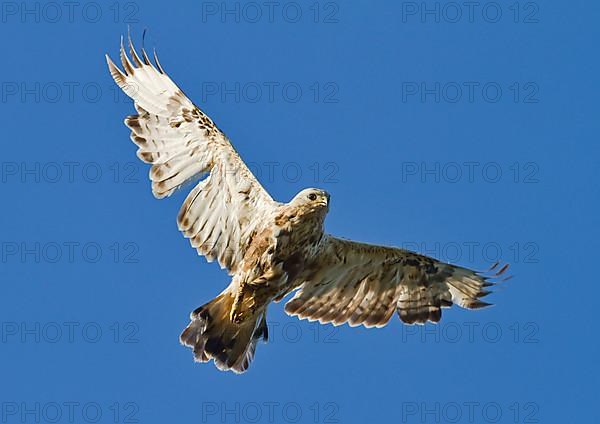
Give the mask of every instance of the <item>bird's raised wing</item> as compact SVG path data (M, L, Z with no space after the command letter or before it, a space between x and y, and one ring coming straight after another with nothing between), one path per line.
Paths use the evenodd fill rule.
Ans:
M154 54L155 67L143 49L141 59L129 40L129 48L133 63L127 55L122 42L120 54L124 71L122 71L106 56L110 72L115 81L135 103L138 114L126 117L125 124L132 130L131 139L139 147L137 154L141 160L152 165L149 175L154 196L158 198L167 197L185 183L208 174L206 178L199 182L187 197L178 216L178 227L196 250L210 261L216 258L221 266L233 273L240 263L253 232L274 209L276 204L241 159L228 140L207 115L192 103L167 75Z
M305 319L338 325L348 322L352 326L380 327L385 325L396 310L403 323L412 324L423 324L428 321L437 322L441 319L441 309L456 304L465 308L473 309L491 305L479 300L491 292L485 289L494 284L493 279L504 273L508 266L498 267L498 263L486 275L464 268L443 263L431 258L402 249L372 245L326 236L322 243L316 262L310 265L303 276L304 281L299 290L285 306L286 313Z

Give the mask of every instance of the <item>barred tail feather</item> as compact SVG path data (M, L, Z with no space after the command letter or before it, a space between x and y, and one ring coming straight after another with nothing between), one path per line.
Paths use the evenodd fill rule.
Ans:
M192 348L196 362L207 362L212 359L217 367L223 371L231 370L238 374L246 371L254 356L257 342L262 339L267 342L268 336L268 331L266 323L266 313L264 309L247 316L239 323L233 322L230 317L234 301L234 295L226 290L212 301L198 308L190 314L191 322L182 333L179 341L184 345Z

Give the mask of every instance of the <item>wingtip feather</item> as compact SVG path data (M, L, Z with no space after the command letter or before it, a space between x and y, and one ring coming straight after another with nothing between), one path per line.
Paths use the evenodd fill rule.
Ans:
M120 57L123 67L125 71L128 75L133 75L134 71L134 68L126 53L124 45L124 39L122 35L121 37Z
M144 65L143 64L139 56L136 51L132 41L131 36L132 35L128 34L128 45L130 53L137 67L141 67Z
M158 56L155 48L153 51L153 53L156 65L159 71L163 74L165 74L165 72L159 61Z
M105 56L111 75L115 81L119 86L123 86L126 82L126 75L124 75L120 69L116 66L108 54L105 54Z

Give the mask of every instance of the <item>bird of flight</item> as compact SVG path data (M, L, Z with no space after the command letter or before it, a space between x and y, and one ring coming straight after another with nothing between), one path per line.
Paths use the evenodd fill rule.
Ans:
M129 39L129 59L122 42L120 53L123 70L119 69L107 54L108 67L114 80L134 102L137 114L126 117L125 123L131 130L131 139L138 146L137 157L151 165L150 176L154 197L165 198L190 180L200 180L184 201L177 219L178 227L194 248L210 262L216 259L232 278L229 286L214 299L191 313L191 321L180 336L181 343L192 348L196 362L213 360L218 369L245 372L254 356L257 341L268 339L266 315L268 305L297 290L293 298L285 304L287 314L336 325L347 323L352 326L383 327L396 312L405 324L419 324L440 321L442 309L456 304L464 308L473 309L490 305L479 299L490 293L488 289L509 266L496 264L485 274L445 263L404 249L367 244L335 237L324 232L324 221L329 209L330 195L322 189L310 188L302 190L288 203L280 203L271 198L239 156L224 133L180 90L164 71L154 52L154 65L143 48L138 54Z

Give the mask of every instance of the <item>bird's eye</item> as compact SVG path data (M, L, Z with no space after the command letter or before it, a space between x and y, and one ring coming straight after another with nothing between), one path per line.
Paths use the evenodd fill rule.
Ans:
M316 194L312 193L308 195L308 198L312 201L316 200L317 197Z

